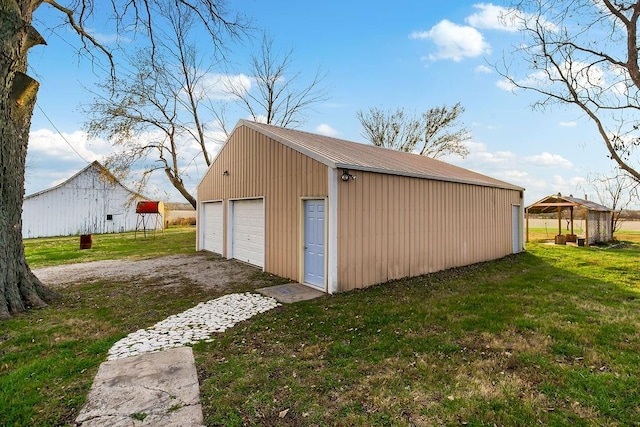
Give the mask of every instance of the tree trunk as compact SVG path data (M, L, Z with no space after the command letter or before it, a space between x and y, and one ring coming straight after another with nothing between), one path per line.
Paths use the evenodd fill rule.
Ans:
M185 199L191 204L194 209L197 209L197 202L195 198L191 195L185 187L183 181L172 172L171 168L165 168L165 173L174 187L178 190Z
M0 4L0 210L0 318L6 318L13 314L29 308L43 307L55 294L43 286L31 271L25 260L22 232L21 217L24 193L25 164L31 119L34 109L38 83L25 74L28 48L45 42L30 24L34 8L40 2L30 1L2 0Z

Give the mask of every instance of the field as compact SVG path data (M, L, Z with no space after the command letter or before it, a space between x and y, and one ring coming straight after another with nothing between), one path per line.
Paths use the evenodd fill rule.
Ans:
M530 236L530 241L549 240L553 240L555 235L558 234L558 223L557 219L530 219L529 224L530 228L529 232ZM614 233L614 238L618 240L635 240L640 241L640 220L621 221L621 228ZM575 234L584 234L584 220L574 220L574 230ZM569 233L570 231L566 220L561 221L562 233Z
M631 241L604 247L578 247L529 243L527 252L486 263L393 282L371 288L284 306L259 316L194 347L201 388L201 397L207 425L534 425L639 425L640 421L640 285L638 234L630 234ZM101 283L76 283L57 289L61 296L49 308L20 315L0 324L0 425L70 425L83 403L98 366L113 343L124 335L217 295L196 286L159 287L152 281L114 282L106 278ZM183 229L143 246L129 240L115 243L101 255L76 254L72 242L37 244L27 243L30 264L42 266L94 257L155 256L168 252L193 253L193 229ZM279 280L261 276L238 286L247 290L253 280Z

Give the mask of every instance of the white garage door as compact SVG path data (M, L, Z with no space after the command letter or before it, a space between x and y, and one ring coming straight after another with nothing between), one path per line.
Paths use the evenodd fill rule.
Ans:
M264 268L264 206L262 198L253 200L242 200L233 202L233 208L232 257L239 260Z
M203 203L203 218L204 222L203 241L202 249L220 254L223 254L223 211L222 202L215 202L211 203Z

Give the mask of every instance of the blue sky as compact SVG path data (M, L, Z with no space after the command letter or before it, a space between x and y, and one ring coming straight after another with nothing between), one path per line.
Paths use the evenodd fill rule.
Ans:
M364 143L356 111L374 107L422 112L432 107L460 102L466 110L461 119L472 132L467 159L447 158L449 162L525 187L525 203L530 204L547 195L559 192L596 198L586 181L589 174L607 172L613 167L593 126L577 110L559 106L545 112L533 111L529 105L537 99L532 93L509 91L493 68L520 40L519 34L503 26L496 20L500 3L483 3L471 1L440 2L419 0L401 1L391 7L388 2L327 0L322 2L238 0L229 4L251 19L256 27L266 30L278 50L294 49L294 62L291 69L310 79L318 68L327 73L324 83L329 99L307 113L307 121L300 129ZM44 3L34 22L49 44L32 48L29 59L30 72L41 84L31 130L26 187L27 195L45 189L71 176L91 161L100 160L112 150L105 140L88 140L82 129L84 118L79 106L92 100L89 91L97 80L105 78L103 66L76 52L77 38L63 27L51 32L46 29L59 22L59 16ZM182 201L162 175L158 174L147 191L150 197ZM232 73L249 75L245 66L251 42L232 48ZM193 191L206 168L200 164L189 174L189 186ZM238 111L230 121L248 117Z

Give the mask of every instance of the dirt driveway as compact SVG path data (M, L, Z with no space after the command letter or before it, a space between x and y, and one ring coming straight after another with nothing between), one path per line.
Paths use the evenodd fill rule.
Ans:
M138 260L108 260L48 267L33 270L34 274L46 285L55 288L62 288L72 284L94 282L106 279L114 281L124 281L128 282L139 281L153 281L157 285L171 287L189 282L205 289L222 290L235 283L246 283L250 281L256 281L256 275L260 275L261 269L233 260L227 260L206 252L199 252L191 255L180 255Z

